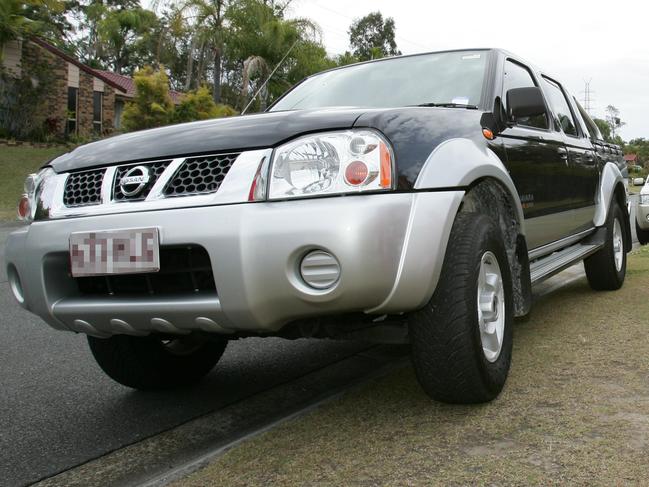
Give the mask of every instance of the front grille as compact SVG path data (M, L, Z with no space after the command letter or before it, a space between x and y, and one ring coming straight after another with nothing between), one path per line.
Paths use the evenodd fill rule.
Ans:
M116 171L115 178L113 184L113 200L118 201L142 201L147 197L151 189L160 176L169 165L171 161L167 160L168 161L158 161L151 163L147 163L124 166L120 166ZM126 195L122 190L120 183L122 178L132 169L141 166L146 167L149 171L149 182L139 191L135 194L131 195Z
M101 190L105 169L95 170L75 173L71 173L67 178L63 198L65 206L70 207L75 207L99 204L101 201Z
M212 193L217 191L226 175L239 155L239 153L234 154L225 154L187 158L164 189L165 196L184 196L200 194Z
M202 292L216 292L216 288L209 256L206 250L199 246L183 246L181 247L161 247L160 252L160 272L152 273L80 277L76 279L81 295L94 296L139 296L192 294Z

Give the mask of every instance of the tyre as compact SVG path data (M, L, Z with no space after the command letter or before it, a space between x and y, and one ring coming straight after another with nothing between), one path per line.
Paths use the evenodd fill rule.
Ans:
M88 342L92 353L98 364L107 375L120 384L136 389L145 390L154 390L175 388L190 385L197 382L214 367L224 352L228 341L220 338L208 339L199 335L189 335L166 340L156 336L139 337L124 335L116 335L106 339L88 336Z
M605 242L604 246L595 253L584 260L584 265L588 281L593 290L617 290L623 285L626 272L626 259L627 237L624 228L624 213L617 202L612 201L606 223Z
M638 240L641 245L645 245L649 243L649 230L647 230L641 229L636 219L635 225L636 223L636 232Z
M482 403L494 399L503 388L510 368L512 345L513 306L511 276L502 232L488 216L475 213L460 213L453 225L438 285L429 303L409 316L409 331L411 339L412 360L418 380L425 392L434 399L449 403Z

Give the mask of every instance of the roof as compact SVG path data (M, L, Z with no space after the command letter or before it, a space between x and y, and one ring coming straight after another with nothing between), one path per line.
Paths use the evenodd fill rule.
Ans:
M624 156L624 160L627 162L635 162L637 159L637 154L625 154Z
M125 90L111 79L102 74L103 72L96 70L86 65L74 58L55 46L38 37L33 37L29 40L68 62L76 66L81 70L103 81L114 88L124 92Z
M134 79L128 76L119 74L109 71L95 70L95 72L99 73L121 87L125 97L132 98L135 96L136 90ZM174 104L180 103L183 93L173 90L169 90L169 94Z

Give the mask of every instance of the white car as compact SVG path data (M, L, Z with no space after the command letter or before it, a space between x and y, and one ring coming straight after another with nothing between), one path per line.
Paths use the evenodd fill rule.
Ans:
M636 186L641 186L645 184L645 179L641 177L639 177L633 179L633 185Z
M643 245L649 243L649 179L641 190L636 207L636 229L639 242Z

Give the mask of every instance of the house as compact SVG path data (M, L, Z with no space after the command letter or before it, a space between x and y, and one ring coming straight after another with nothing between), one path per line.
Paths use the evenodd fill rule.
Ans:
M78 136L85 137L108 134L121 127L121 117L125 103L133 99L136 91L134 80L130 77L111 72L94 69L82 63L60 49L40 38L33 37L29 39L8 41L2 47L2 55L0 62L10 77L19 78L27 76L33 79L38 69L44 65L51 70L52 82L47 92L43 113L47 115L46 121L51 134L61 137ZM170 90L170 95L174 104L178 104L182 96L180 92Z
M110 133L114 127L114 110L116 93L123 93L124 89L115 82L42 39L34 37L29 39L8 41L3 46L2 64L9 76L18 78L28 76L35 77L35 71L44 65L51 70L52 82L47 92L45 101L44 112L47 116L48 125L53 135L62 136L78 135L85 137Z
M639 159L637 154L632 153L630 154L625 154L624 156L624 160L627 165L627 167L631 168L633 166L641 166L640 162L639 164Z
M99 74L109 79L123 89L115 94L114 113L114 127L118 129L121 127L121 116L126 102L132 101L136 92L136 87L133 78L123 75L108 71L94 70ZM169 94L173 103L177 105L179 104L183 95L182 93L174 90L169 90Z

